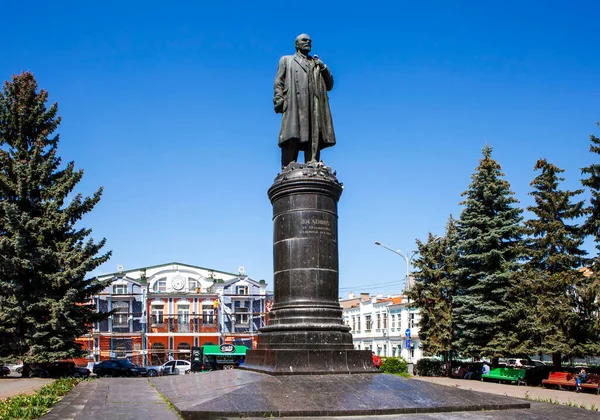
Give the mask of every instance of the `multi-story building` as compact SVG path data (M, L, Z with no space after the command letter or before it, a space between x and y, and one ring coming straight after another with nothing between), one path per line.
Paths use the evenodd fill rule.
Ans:
M386 357L401 356L409 362L415 362L423 356L420 347L418 323L418 309L411 309L407 304L406 298L401 296L384 297L380 296L371 297L363 292L358 298L352 292L348 299L340 300L343 311L344 322L351 328L355 349L374 351L377 355Z
M139 364L161 364L170 357L190 359L191 347L228 342L242 343L252 347L259 329L264 326L267 296L265 280L254 281L243 274L243 268L236 274L179 263L171 263L132 270L120 270L116 273L100 276L101 280L112 279L110 285L93 299L99 312L113 312L109 319L95 324L87 337L80 337L78 341L96 361L113 357L126 357Z
M220 298L220 329L224 342L245 345L251 348L255 347L259 328L266 325L267 300L266 285L265 280L257 281L242 276L222 283L215 283L212 289Z

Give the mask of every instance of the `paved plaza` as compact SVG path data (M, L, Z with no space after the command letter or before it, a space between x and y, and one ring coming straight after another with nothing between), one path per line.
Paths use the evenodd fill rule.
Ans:
M150 381L145 379L101 379L81 384L44 418L49 419L137 419L158 418L172 419L180 418L162 399ZM378 416L358 416L352 418L359 419L385 418L414 419L442 419L447 420L458 419L517 419L521 420L536 419L598 419L598 413L568 406L563 404L585 404L588 408L599 403L600 397L592 394L541 389L541 387L521 387L476 381L455 380L443 378L419 378L414 380L425 381L474 391L506 396L524 397L528 394L532 399L532 409L474 412L432 413ZM186 377L153 378L158 385L162 385L167 381L182 380ZM560 402L564 405L534 402L538 398ZM215 373L206 373L209 377ZM202 394L202 390L197 391ZM266 416L272 418L270 414Z
M143 378L102 378L82 382L52 409L43 419L128 419L132 420L155 419L173 420L181 418L163 399L150 380ZM600 408L600 396L589 393L579 393L524 386L508 385L494 383L443 378L417 377L413 379L462 389L520 398L530 397L531 409L476 412L407 414L403 415L358 416L343 417L344 420L364 419L441 419L446 420L479 419L500 420L517 419L521 420L572 419L599 419L600 414L588 409L592 407ZM31 393L52 381L48 379L10 377L0 379L0 397L5 398L21 393ZM546 401L553 401L559 404L535 402L540 399ZM572 407L583 405L589 410Z

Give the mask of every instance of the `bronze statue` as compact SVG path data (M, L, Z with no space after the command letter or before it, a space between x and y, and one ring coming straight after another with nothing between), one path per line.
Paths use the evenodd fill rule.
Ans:
M301 34L295 40L296 54L281 57L276 75L274 87L274 108L276 113L282 113L282 122L279 137L279 145L282 150L282 166L286 167L289 163L297 161L300 150L304 151L305 163L312 162L318 162L320 158L320 151L324 148L333 146L336 142L327 94L333 87L333 77L330 70L316 55L312 56L308 54L311 50L311 38L306 34Z

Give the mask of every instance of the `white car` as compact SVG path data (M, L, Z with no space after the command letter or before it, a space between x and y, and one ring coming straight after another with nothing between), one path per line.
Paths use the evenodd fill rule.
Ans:
M188 374L191 370L191 362L184 360L174 360L166 362L162 365L158 366L147 366L146 368L148 376L151 377L166 375Z

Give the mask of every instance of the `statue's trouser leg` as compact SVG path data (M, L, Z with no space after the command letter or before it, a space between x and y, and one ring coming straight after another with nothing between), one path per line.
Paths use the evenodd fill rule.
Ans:
M281 145L282 155L282 167L286 167L289 163L297 161L299 152L299 145L298 141L290 140Z
M318 162L320 159L320 151L319 147L318 142L314 141L312 141L309 148L306 149L305 154L305 161L308 162L315 161L313 162Z

